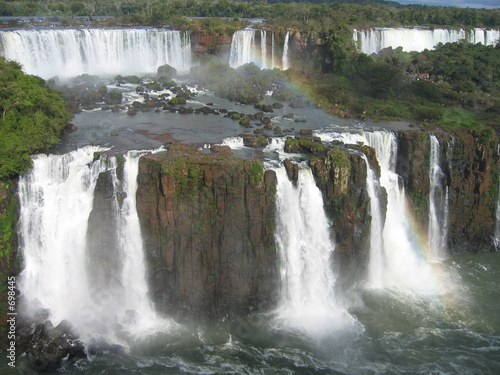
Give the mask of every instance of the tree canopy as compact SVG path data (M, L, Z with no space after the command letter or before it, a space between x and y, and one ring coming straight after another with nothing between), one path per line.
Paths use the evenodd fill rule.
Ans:
M0 58L0 178L12 176L26 171L31 165L31 154L35 152L55 145L59 140L59 136L72 117L66 109L65 101L59 93L51 89L41 78L23 73L19 64L15 62L7 62L4 58Z

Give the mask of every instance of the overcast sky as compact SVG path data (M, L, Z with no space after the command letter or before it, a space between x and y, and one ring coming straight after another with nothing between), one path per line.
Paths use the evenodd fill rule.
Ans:
M500 8L500 0L394 0L403 4L420 4L424 5L447 6L465 7L476 8L488 8L486 9Z

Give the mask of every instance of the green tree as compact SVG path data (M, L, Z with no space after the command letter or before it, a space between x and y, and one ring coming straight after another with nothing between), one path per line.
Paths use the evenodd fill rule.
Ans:
M0 58L0 178L6 177L25 172L31 165L31 154L35 152L55 145L59 140L60 134L72 116L66 109L65 101L60 94L54 91L39 77L24 74L19 64Z

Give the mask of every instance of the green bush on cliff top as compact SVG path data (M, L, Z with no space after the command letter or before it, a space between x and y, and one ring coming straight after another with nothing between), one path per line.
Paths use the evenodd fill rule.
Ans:
M59 136L72 116L66 109L65 101L59 94L46 85L45 81L37 77L24 74L19 64L0 58L0 178L11 176L25 172L31 165L31 154L35 152L55 145L59 140Z

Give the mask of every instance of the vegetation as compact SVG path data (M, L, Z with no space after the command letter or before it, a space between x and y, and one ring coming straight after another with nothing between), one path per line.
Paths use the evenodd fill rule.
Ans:
M72 116L66 109L65 102L61 95L53 90L40 78L24 74L18 64L14 62L6 62L4 58L0 58L0 178L6 178L26 171L31 165L31 154L35 152L55 145L59 140L59 136Z
M311 1L285 0L252 1L206 0L191 0L187 1L171 0L104 0L99 2L91 0L73 0L69 2L63 2L59 0L31 1L5 1L0 1L0 16L14 16L39 15L62 17L62 21L69 23L75 21L64 17L81 16L111 16L118 17L107 22L146 24L176 24L185 22L187 17L241 17L274 19L288 22L292 21L305 23L312 26L326 19L329 24L347 24L351 26L364 27L372 25L384 26L421 25L433 26L440 25L458 27L497 27L500 23L500 11L449 7L433 7L410 5L405 6L396 2L380 0L315 0ZM221 23L212 26L220 27Z
M266 92L273 89L273 83L281 82L284 78L280 70L262 70L253 63L246 64L236 69L232 69L228 64L217 62L213 62L196 68L192 70L193 80L200 86L211 90L217 95L223 98L247 104L252 103L257 103L262 99Z

